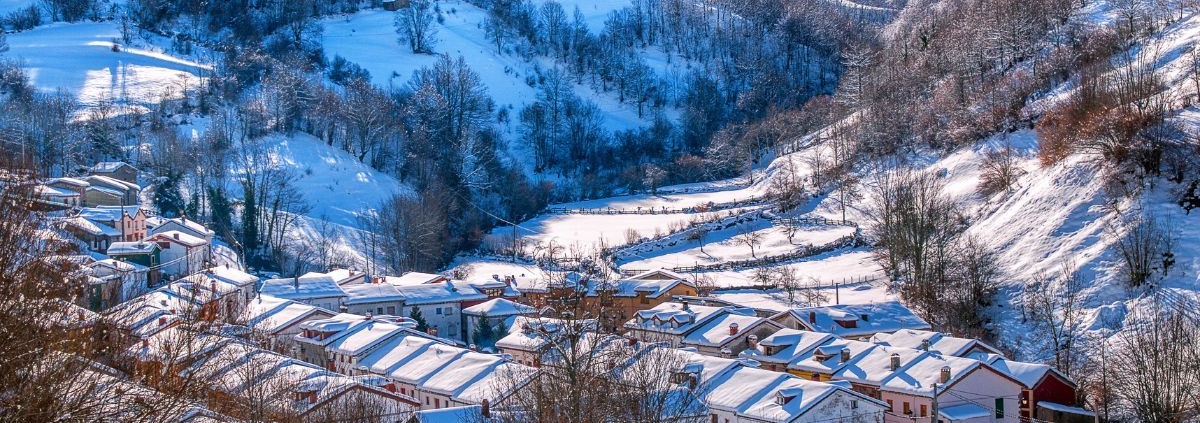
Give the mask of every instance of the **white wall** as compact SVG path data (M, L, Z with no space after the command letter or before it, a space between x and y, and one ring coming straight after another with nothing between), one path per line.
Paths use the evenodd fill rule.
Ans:
M429 327L437 329L437 336L457 340L463 340L461 332L463 323L462 322L461 304L456 302L424 304L418 306ZM411 310L411 306L405 306L404 312L399 315L407 317Z

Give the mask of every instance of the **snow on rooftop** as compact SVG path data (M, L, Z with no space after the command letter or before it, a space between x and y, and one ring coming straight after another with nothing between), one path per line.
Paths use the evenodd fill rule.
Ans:
M297 300L337 297L345 297L346 295L342 288L338 286L332 278L326 275L318 274L308 274L295 278L289 278L269 279L262 282L260 292L282 298Z
M358 363L361 368L377 374L390 374L393 370L419 355L426 349L437 342L431 339L407 334L391 338L377 349L363 357Z
M359 355L391 337L404 331L400 326L372 320L349 329L347 333L328 344L325 348L339 353L351 355Z
M111 226L80 216L66 219L63 223L71 226L88 233L96 236L119 237L123 234Z
M455 359L451 365L442 368L435 372L421 384L422 388L441 394L452 396L456 396L461 390L484 377L504 360L498 356L472 352L466 352Z
M678 334L687 332L697 325L722 312L725 308L708 306L690 305L686 303L666 302L647 310L638 311L633 319L625 323L625 327L657 332L664 332Z
M141 241L135 241L131 242L114 242L108 247L107 252L108 255L128 255L149 254L158 248L156 243Z
M393 378L403 382L422 386L425 380L445 367L451 365L461 356L467 353L466 349L439 344L432 344L393 369L388 375Z
M971 358L979 360L983 362L992 368L1018 381L1028 389L1032 389L1039 382L1048 374L1052 372L1058 373L1053 367L1045 364L1013 361L994 354L985 354L977 353L971 355ZM1061 378L1070 381L1065 376Z
M950 379L943 384L950 385L961 379L965 375L982 366L981 362L971 359L941 355L933 353L922 353L909 363L905 364L880 384L883 389L923 396L933 395L931 385L938 383L944 383L940 380L942 368L949 368L951 373Z
M788 365L788 370L795 370L815 372L826 374L831 374L847 363L840 360L841 349L849 349L852 359L879 346L871 343L851 340L846 340L834 337L814 348L795 357Z
M939 408L939 415L944 418L951 421L961 421L978 418L985 418L991 416L992 412L980 405L972 403L966 403L945 407Z
M693 344L709 346L723 346L737 337L755 329L760 325L766 323L767 319L751 315L749 316L731 312L727 309L723 309L717 316L709 320L701 326L693 330L684 337L683 342L689 344ZM730 335L731 325L737 325L737 332Z
M90 183L81 179L68 177L61 177L59 178L54 178L47 181L47 183L59 183L81 187L85 187L90 186Z
M463 314L474 315L480 315L485 314L490 317L518 315L535 313L537 311L534 307L518 303L502 298L497 298L469 307L463 310Z
M482 414L482 407L479 405L468 405L470 406L453 407L447 408L417 411L413 416L417 423L455 423L479 421L484 421Z
M118 161L112 162L99 162L92 166L91 171L96 172L108 173L115 172L123 166L128 166L133 167L126 163Z
M269 295L261 295L247 303L244 316L248 327L267 332L274 332L292 325L302 319L315 314L328 313L328 311L309 305Z
M857 356L852 356L851 360L840 367L834 374L834 378L849 381L853 383L862 383L876 386L881 385L883 381L895 373L891 366L893 356L898 357L901 369L916 360L920 360L925 352L916 349L881 347L873 348ZM840 364L840 351L829 351Z
M141 206L98 206L96 207L89 207L81 209L78 216L83 218L105 222L112 222L120 220L125 213L133 217L141 210Z
M777 350L770 355L763 355L755 358L759 360L786 364L801 354L834 338L831 334L785 328L759 341L761 351L771 347Z
M497 403L499 399L512 393L515 388L531 378L536 374L536 370L530 367L516 363L505 361L494 367L480 378L460 389L455 398L461 402L478 403L487 400L493 403Z
M388 276L384 279L387 283L399 286L405 286L429 284L450 280L448 278L442 275L418 272L409 272L401 276Z
M141 188L139 185L107 176L99 175L90 175L84 178L91 183L93 189L98 184L105 185L115 189L128 190L140 190Z
M355 284L347 285L340 287L347 297L344 303L347 305L393 301L402 301L406 299L401 292L394 286L389 284L375 284L368 283L364 284Z
M712 407L728 410L739 410L744 406L750 405L752 401L766 394L769 388L781 383L792 376L785 373L775 372L767 370L738 366L726 372L705 384L705 402Z
M177 243L185 246L192 247L207 245L208 241L202 238L197 237L190 234L179 231L165 231L154 235L151 239L160 240Z
M790 377L783 380L749 402L742 405L739 410L739 414L761 421L790 421L813 410L814 406L818 404L832 393L840 391L853 395L849 389L830 384L804 380L794 377ZM779 404L779 395L787 399L783 404Z
M404 296L406 305L414 305L481 300L487 299L486 295L478 292L475 288L464 282L455 282L451 281L431 284L396 286L397 290Z
M863 336L883 332L893 332L902 329L913 329L926 330L931 326L898 301L885 301L875 303L847 305L848 304L790 309L790 311L799 322L817 332L826 332L843 337Z

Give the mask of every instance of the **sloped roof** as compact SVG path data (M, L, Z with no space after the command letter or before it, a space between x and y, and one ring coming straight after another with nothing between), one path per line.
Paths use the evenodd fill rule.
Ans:
M480 315L485 314L490 317L509 316L535 313L536 309L530 306L518 303L502 298L496 298L474 306L464 309L462 313L470 315Z
M122 233L111 226L99 222L82 217L73 217L62 220L62 224L72 227L96 236L119 237Z
M776 363L787 364L800 355L834 338L832 334L784 328L759 341L759 349L750 354L755 354L754 359ZM761 354L768 347L783 347L769 356Z
M482 413L482 408L479 404L466 406L417 411L413 417L418 423L454 423L484 421Z
M844 349L850 350L851 360L880 346L871 343L851 340L846 340L834 337L815 347L795 357L788 365L788 369L816 372L827 374L832 374L847 363L840 360L840 351Z
M467 353L466 349L439 344L432 344L420 352L394 368L388 375L393 378L410 384L421 385L430 377L447 366L451 366L459 357Z
M126 191L133 190L138 190L142 189L139 185L103 175L90 175L84 178L84 180L90 183L92 188L95 188L97 184L104 185L112 188L126 190Z
M244 314L247 326L254 329L272 333L292 325L311 316L326 314L332 316L332 312L317 307L294 301L280 298L269 295L259 295L247 304Z
M665 302L647 310L638 311L634 318L623 325L627 328L674 334L683 334L701 325L709 319L721 314L727 308L689 305L687 303Z
M54 178L46 181L47 184L59 184L70 185L78 187L87 187L91 184L81 179L68 177L61 177L59 178Z
M108 255L131 255L150 254L159 249L158 245L152 242L138 241L134 241L132 242L114 242L108 247L107 252Z
M418 272L409 272L399 277L391 276L385 278L385 282L398 286L407 286L429 284L450 279L442 275Z
M922 352L917 358L906 364L882 381L881 388L888 390L922 396L932 396L931 384L941 383L940 373L943 368L949 368L951 373L950 379L943 385L952 385L971 372L984 366L981 362L971 359ZM1014 386L1019 383L1012 381Z
M733 312L726 308L702 325L691 330L683 339L684 344L690 344L719 347L724 345L748 331L752 331L764 324L779 326L767 319L753 315L747 315ZM737 325L737 333L730 335L730 325Z
M118 170L122 167L126 166L132 168L136 170L133 166L125 162L121 161L111 161L107 162L99 162L92 166L90 170L94 172L110 173Z
M132 205L134 206L107 206L87 207L80 210L79 217L104 222L112 222L119 221L123 215L127 214L135 217L137 213L142 210L140 206Z
M366 323L358 325L350 329L346 333L327 345L327 349L337 352L350 355L358 355L367 351L392 337L397 336L404 331L400 326L372 320Z
M346 295L345 304L350 305L381 302L400 301L405 300L405 297L399 292L395 286L388 284L382 284L367 283L363 284L353 284L340 286Z
M995 353L997 349L979 340L955 337L939 332L910 329L902 329L892 333L880 333L873 336L871 341L879 344L905 348L922 349L925 342L929 342L929 350L943 354L958 356L964 356L972 349L978 347L987 351Z
M898 301L886 301L874 303L847 305L834 305L817 307L797 308L784 312L790 313L803 325L814 331L831 333L841 337L850 337L870 335L883 332L893 332L904 329L930 330L930 325ZM854 327L848 328L837 322L853 322ZM815 318L815 323L809 320Z
M377 349L359 360L358 365L361 369L380 374L389 374L396 368L422 353L425 349L439 342L427 338L405 334L404 335L391 338Z
M464 282L452 282L446 282L429 284L396 286L396 288L404 298L407 305L416 305L479 300L486 300L487 296L478 292L475 288Z
M269 279L262 282L260 292L282 298L297 300L306 300L319 298L340 297L345 297L346 295L342 288L338 286L332 278L326 275L310 273L296 278L287 278Z
M151 240L160 241L164 241L179 244L188 247L197 247L207 245L208 241L202 238L197 237L187 233L179 231L166 231L164 232L160 232L150 237Z

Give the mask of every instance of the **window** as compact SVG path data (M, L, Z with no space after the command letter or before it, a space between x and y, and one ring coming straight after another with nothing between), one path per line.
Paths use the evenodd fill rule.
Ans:
M894 409L893 400L889 399L887 401L886 399L887 407L888 411L893 411L894 413Z
M430 400L427 396L425 399L425 403L426 405L430 405Z
M903 402L903 414L906 415L910 415L912 414L912 410L911 406L909 402Z
M712 414L711 417L710 422L713 423L718 423L718 417L716 414Z
M446 315L450 315L454 314L454 311L453 307L446 307L445 309L445 313Z
M997 398L994 400L995 408L994 406L995 412L995 418L1005 418L1004 402L1004 398Z
M395 315L395 306L388 306L386 309L388 315Z
M434 408L440 408L440 399L434 399Z
M439 315L443 314L443 312L442 308L436 308L436 314Z
M928 406L924 404L921 404L919 408L920 408L920 417L924 417L928 415L928 410L927 408Z
M816 381L820 381L820 374L815 372L813 374L812 372L811 380Z
M859 405L858 400L854 399L856 400L851 400L851 409L858 409Z
M376 311L377 316L378 315L382 315L384 310L383 307L378 307Z

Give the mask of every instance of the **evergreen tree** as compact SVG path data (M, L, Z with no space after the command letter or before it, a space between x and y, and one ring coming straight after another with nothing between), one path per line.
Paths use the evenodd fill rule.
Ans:
M243 181L243 190L244 204L241 218L242 230L242 245L247 262L253 257L258 247L259 236L258 225L258 218L259 210L256 203L256 195L254 187L249 181Z
M179 188L179 183L180 175L172 173L167 176L154 191L153 202L162 216L169 218L178 217L181 212L184 211L187 205Z
M485 312L479 316L479 324L472 335L472 339L476 346L480 348L487 346L491 346L494 342L495 333L492 323Z
M223 190L216 187L211 186L207 188L208 193L210 213L213 229L218 234L228 237L232 231L232 210L229 201L224 194Z
M416 324L416 330L423 332L428 332L428 322L424 319L423 314L419 308L415 305L410 308L409 316Z
M190 194L190 198L185 208L184 216L190 219L195 220L199 217L200 199L199 192L194 192Z

